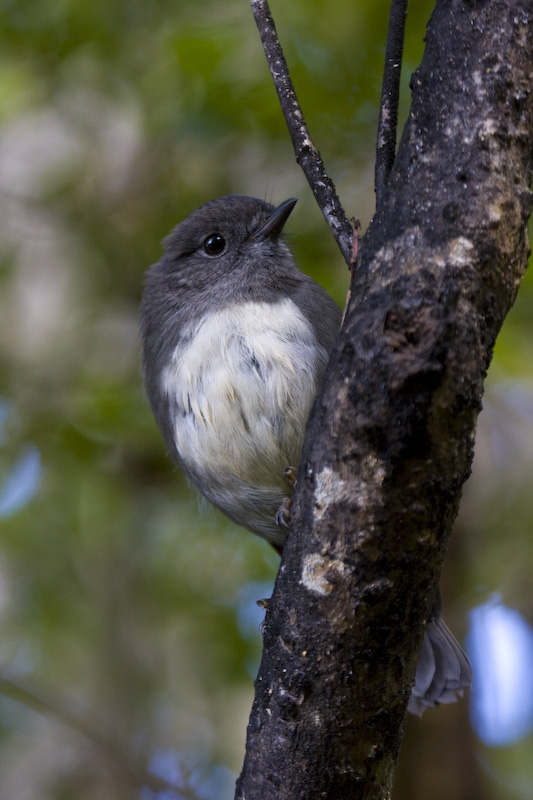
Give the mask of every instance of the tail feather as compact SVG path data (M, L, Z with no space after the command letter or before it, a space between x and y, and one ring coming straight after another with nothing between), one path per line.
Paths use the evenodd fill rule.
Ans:
M428 621L416 671L414 684L407 709L414 714L421 715L426 708L433 707L440 703L450 703L455 701L471 683L472 673L468 657L444 622L439 612Z

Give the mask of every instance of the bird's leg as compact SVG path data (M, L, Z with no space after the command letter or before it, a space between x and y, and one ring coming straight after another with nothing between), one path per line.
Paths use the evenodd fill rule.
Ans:
M256 601L257 606L265 611L265 616L259 627L260 632L263 636L264 634L267 623L267 619L269 608L271 598L261 598ZM269 542L281 558L283 550L283 546L276 542ZM292 483L296 481L294 477L295 472L294 468L288 468L284 471L291 470L291 477L288 478ZM290 505L290 498L283 498L282 508L286 500ZM278 517L276 516L276 522Z
M270 600L270 598L257 599L256 604L257 606L265 611L265 615L262 621L259 626L259 631L263 636L264 634L267 622L267 616Z
M297 468L289 466L284 469L284 474L294 489L297 481Z
M276 523L278 526L286 530L290 527L290 507L292 503L292 498L288 496L284 497L275 517Z
M290 524L290 509L292 502L291 496L285 496L276 514L275 520L277 525L285 530L289 528ZM297 468L289 466L284 469L284 475L287 479L293 491L296 484L297 476Z

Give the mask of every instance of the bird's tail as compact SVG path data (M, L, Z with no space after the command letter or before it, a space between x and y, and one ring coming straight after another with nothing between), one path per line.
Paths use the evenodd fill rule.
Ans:
M417 666L414 684L408 705L409 712L419 715L426 709L441 703L451 703L457 699L457 695L462 696L463 690L471 686L472 672L467 655L448 628L438 610L427 623L422 647Z

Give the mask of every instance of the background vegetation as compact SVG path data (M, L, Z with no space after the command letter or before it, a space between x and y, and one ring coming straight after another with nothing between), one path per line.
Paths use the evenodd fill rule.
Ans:
M349 276L294 160L247 0L89 3L85 0L17 0L0 8L0 800L230 798L240 765L260 646L258 598L268 596L278 562L270 548L208 509L200 514L198 500L169 462L142 392L136 313L146 267L160 256L160 239L198 204L229 191L250 194L278 202L295 195L301 199L289 223L299 263L342 303ZM395 797L497 800L531 797L533 791L531 682L533 602L533 494L530 489L533 458L533 285L528 277L497 345L480 426L475 464L443 579L447 621L458 634L468 633L477 684L470 714L468 700L410 721ZM373 209L373 153L388 5L384 0L272 2L272 9L310 128L347 210L367 224ZM433 3L422 0L409 12L403 85L403 119L408 111L408 79L422 57L424 29ZM147 770L183 788L182 794L151 783Z

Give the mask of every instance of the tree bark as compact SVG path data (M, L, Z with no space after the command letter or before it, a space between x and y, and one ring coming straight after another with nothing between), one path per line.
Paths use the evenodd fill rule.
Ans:
M247 754L235 797L247 800L314 798L382 800L388 798L404 728L406 708L427 616L436 589L447 540L471 464L476 419L481 406L483 382L498 331L512 303L526 267L529 250L526 225L533 201L530 191L533 145L533 6L530 0L439 0L429 24L423 62L412 78L412 107L380 211L362 241L349 312L328 369L322 393L311 414L292 511L293 525L266 619L263 654L247 736Z

